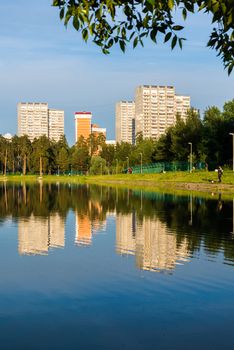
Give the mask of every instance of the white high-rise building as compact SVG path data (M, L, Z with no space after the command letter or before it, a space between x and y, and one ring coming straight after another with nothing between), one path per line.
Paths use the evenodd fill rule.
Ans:
M18 103L18 136L27 135L31 141L35 138L45 135L48 137L48 103Z
M49 138L52 140L59 141L59 140L64 134L64 111L60 110L50 109L48 110L49 116Z
M183 96L175 95L176 111L177 114L184 120L186 120L187 111L191 108L190 103L190 96Z
M150 138L157 139L166 132L167 128L175 124L177 114L180 114L181 118L185 120L187 111L190 109L190 96L177 96L175 93L175 88L172 86L164 86L144 85L137 87L135 97L135 119L136 133L142 132L144 138Z
M27 135L32 142L34 138L38 138L43 135L44 135L56 141L58 141L61 136L64 135L64 111L58 110L50 110L47 103L18 103L18 136Z
M121 101L116 104L116 141L119 142L126 142L131 143L131 144L135 142L135 103L131 101Z

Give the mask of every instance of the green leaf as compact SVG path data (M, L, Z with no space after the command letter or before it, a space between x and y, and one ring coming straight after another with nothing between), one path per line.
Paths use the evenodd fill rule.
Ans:
M194 4L186 1L185 4L186 9L190 12L194 13Z
M164 42L164 43L168 41L169 39L170 41L170 39L172 35L172 34L173 33L169 32L165 35Z
M132 32L129 38L129 40L130 42L135 34L135 32Z
M171 49L173 50L176 45L177 41L177 36L175 35L172 40L171 45Z
M180 49L182 49L183 43L182 45L183 38L179 38L179 41L178 39Z
M110 53L108 49L103 48L102 51L105 55L109 54Z
M154 28L150 33L151 40L156 43L157 29Z
M73 20L73 24L74 28L78 31L80 26L79 21L76 15L75 17L74 15Z
M174 6L174 0L168 0L168 6L170 10L172 10Z
M67 11L67 12L65 16L64 24L66 27L69 21L72 16L72 15L71 11Z
M61 20L65 17L64 16L65 11L63 7L60 12L60 18Z
M230 75L234 67L234 60L230 65L229 63L228 70L228 75Z
M122 52L125 52L125 47L126 45L124 41L123 40L119 40L120 50L121 48Z
M182 13L183 19L186 20L187 16L187 10L184 8L183 7Z
M220 5L219 3L215 3L217 4L213 5L213 13L217 13L215 12L219 11Z
M135 37L134 41L133 42L133 48L135 48L137 46L138 42L138 37Z
M87 43L88 37L88 31L86 28L82 30L82 36L85 42L86 41Z
M205 2L202 4L201 5L199 8L199 12L200 11L205 8L206 8L207 4Z
M180 25L176 25L172 27L173 30L178 31L182 30L184 27Z
M141 39L140 37L139 41L142 47L144 47L144 44L142 40Z
M112 47L114 43L114 41L112 37L108 42L107 47L108 45L108 48Z
M154 0L147 0L148 4L149 2L154 8L156 1Z
M233 21L232 13L230 13L227 19L227 25L229 26Z

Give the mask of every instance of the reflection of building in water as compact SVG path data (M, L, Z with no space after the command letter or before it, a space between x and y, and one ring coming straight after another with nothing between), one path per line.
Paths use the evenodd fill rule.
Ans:
M169 270L175 268L175 265L180 262L188 261L188 244L185 238L178 246L177 244L176 235L170 232L167 228L166 224L157 219L144 218L142 223L138 223L135 217L135 213L125 215L118 214L116 218L116 249L118 254L135 254L136 258L136 263L139 268L152 271L155 270Z
M98 232L107 230L106 229L106 220L102 220L103 214L103 210L102 206L99 202L95 201L89 201L89 212L91 213L92 221L92 233L95 234Z
M135 213L124 215L120 214L119 213L116 217L116 249L118 254L135 254L136 247L136 243L134 234L135 226Z
M99 202L93 201L89 201L88 209L87 213L83 214L76 213L76 232L75 243L78 245L88 246L91 245L92 241L92 236L98 232L103 231L105 230L106 226L106 220L101 220L103 214L103 210L102 207Z
M91 227L91 223L90 218L86 215L79 215L77 212L76 214L76 232L75 243L79 245L86 245L86 246L91 244L92 236Z
M65 245L65 225L64 221L57 212L49 217L49 222L50 226L49 228L50 246L53 247L57 248L61 247L64 247Z
M50 247L64 247L64 232L65 228L64 219L62 218L57 213L46 217L39 217L32 215L28 218L23 218L19 221L18 226L18 248L19 254L24 255L47 255Z

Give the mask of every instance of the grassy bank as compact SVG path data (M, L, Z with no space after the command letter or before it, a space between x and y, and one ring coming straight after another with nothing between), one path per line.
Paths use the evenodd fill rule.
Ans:
M47 183L51 183L58 182L62 183L93 184L98 184L108 186L113 186L143 189L153 191L161 191L173 193L179 192L181 193L189 191L196 192L204 192L211 193L216 192L234 195L234 173L231 171L226 171L223 176L222 183L218 183L216 172L208 172L203 171L194 173L180 172L172 172L157 174L128 174L85 176L65 176L47 175L42 178L34 175L19 176L21 175L0 176L0 181L36 183L40 180Z

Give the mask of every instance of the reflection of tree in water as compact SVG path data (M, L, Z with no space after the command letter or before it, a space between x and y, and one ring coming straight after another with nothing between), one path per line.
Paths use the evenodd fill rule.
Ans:
M208 254L217 254L222 248L226 258L234 261L234 240L232 240L232 224L233 203L228 201L223 201L221 195L213 199L206 200L202 198L187 196L180 197L173 195L158 193L150 193L89 185L82 186L78 185L44 184L46 185L38 184L34 185L26 184L10 184L0 183L0 221L4 221L8 217L12 217L14 221L21 217L30 217L31 215L45 217L57 212L61 217L65 218L70 210L76 211L81 215L87 216L91 221L104 222L108 213L112 212L123 215L134 212L137 218L138 223L142 223L144 218L157 219L176 235L176 241L179 248L186 237L188 244L188 248L191 253L199 250L202 244Z

